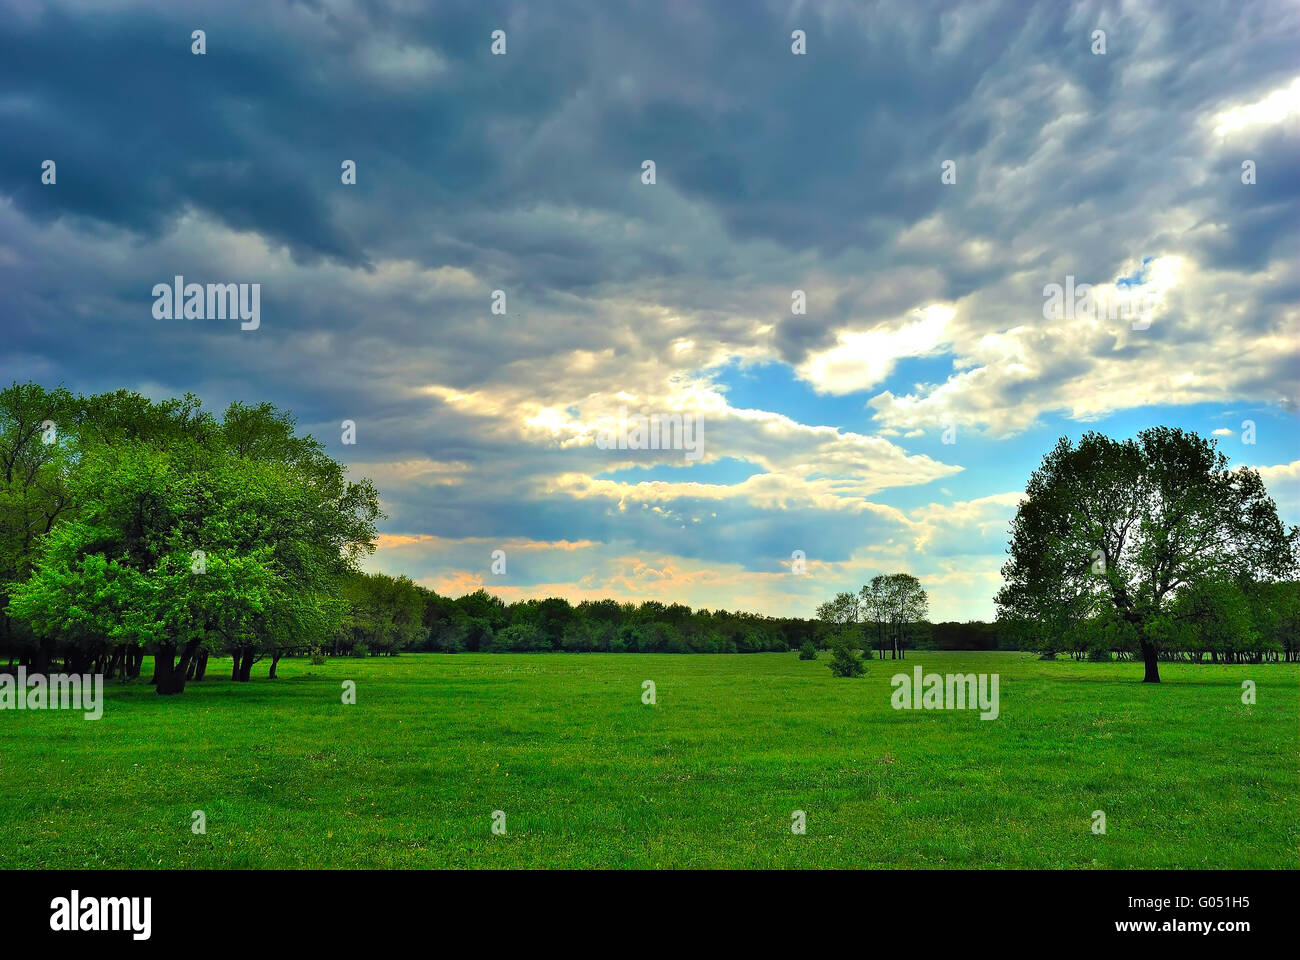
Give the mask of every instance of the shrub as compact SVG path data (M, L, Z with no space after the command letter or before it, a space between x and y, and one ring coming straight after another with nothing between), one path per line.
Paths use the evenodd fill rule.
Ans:
M799 660L817 660L817 651L815 646L811 640L806 640L799 649Z
M832 656L829 666L834 676L841 677L854 677L865 673L865 666L856 645L848 635L841 635L831 644Z

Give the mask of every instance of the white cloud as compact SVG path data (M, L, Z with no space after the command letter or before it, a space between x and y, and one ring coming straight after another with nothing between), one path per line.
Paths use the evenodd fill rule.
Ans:
M946 328L954 313L950 306L932 305L914 312L908 319L894 325L878 327L868 330L844 330L838 334L835 346L811 354L797 369L799 376L813 385L820 393L841 394L868 389L886 378L900 359L930 355L943 343Z
M1234 106L1224 110L1215 115L1212 121L1215 136L1227 137L1245 129L1281 124L1294 117L1300 116L1300 77L1296 77L1288 86L1273 91L1259 100Z
M1300 459L1289 463L1255 467L1269 492L1278 505L1283 519L1300 525Z

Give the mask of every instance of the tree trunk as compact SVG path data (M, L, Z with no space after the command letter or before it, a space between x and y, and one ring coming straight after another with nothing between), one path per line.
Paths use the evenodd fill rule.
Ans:
M210 651L205 648L199 651L196 657L196 670L194 678L196 682L204 679Z
M172 647L160 657L156 657L157 693L161 695L171 695L183 693L190 666L200 641L196 639L187 642L182 650L179 661L175 662L176 647Z
M277 666L282 654L276 652L273 657L270 667L269 675L269 679L277 679Z
M1145 673L1143 682L1150 683L1160 683L1158 665L1158 658L1157 649L1153 644L1143 641L1141 646L1145 664Z
M173 682L172 678L175 671L175 646L164 648L160 647L154 655L154 672L152 681L156 688L156 692L160 695L172 693Z
M254 662L254 656L253 651L249 650L244 653L243 659L240 665L238 678L240 682L248 682L250 679L251 668Z

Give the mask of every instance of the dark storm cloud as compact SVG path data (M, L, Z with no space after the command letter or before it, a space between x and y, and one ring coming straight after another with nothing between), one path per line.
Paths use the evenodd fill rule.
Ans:
M288 247L298 259L325 257L360 266L398 250L427 264L476 266L540 289L588 288L614 275L672 278L696 267L693 257L623 242L602 245L553 223L539 230L501 217L550 205L654 218L631 189L643 158L657 160L661 182L713 210L736 240L759 238L796 250L882 252L899 229L944 208L956 229L986 235L992 227L977 204L963 214L937 184L938 163L958 159L963 182L977 183L984 165L1025 166L1065 105L1052 95L1065 84L1078 88L1088 120L1072 128L1062 146L1079 155L1115 139L1105 101L1124 96L1115 67L1135 45L1143 26L1106 5L1004 4L977 18L942 5L891 8L828 3L793 14L782 5L748 5L741 17L725 5L674 4L506 6L463 3L404 8L311 4L300 17L270 5L131 7L87 16L52 7L34 18L5 21L0 79L11 95L1 117L8 144L0 166L5 192L33 218L88 217L153 235L190 206ZM1127 150L1036 172L996 229L1017 231L1037 219L1040 196L1067 207L1099 201L1128 206L1167 173L1169 128L1186 121L1187 109L1224 94L1222 24L1202 16L1175 18L1160 47L1178 59L1162 67L1154 84L1169 93L1145 130L1126 134ZM1265 41L1251 80L1280 74L1289 61L1273 41ZM1042 95L994 116L989 103L1027 82ZM61 158L61 189L44 191L31 173L45 157ZM362 171L354 195L338 197L338 167L347 157ZM1096 22L1109 28L1107 58L1090 55L1084 27ZM1282 223L1259 211L1249 218L1256 251ZM491 58L486 39L495 26L510 27L510 55ZM945 286L954 298L992 278L958 272ZM189 54L189 31L197 24L209 31L206 57ZM806 29L811 57L788 56L789 32ZM1237 16L1258 19L1263 8L1248 5ZM411 53L415 67L385 72ZM796 344L807 341L796 322L788 334ZM1295 183L1282 168L1272 181Z

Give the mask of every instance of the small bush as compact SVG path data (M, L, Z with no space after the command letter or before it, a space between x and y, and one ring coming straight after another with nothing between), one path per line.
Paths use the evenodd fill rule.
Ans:
M831 646L832 656L829 666L834 676L841 677L854 677L862 675L865 671L865 665L856 644L847 636L841 636Z
M799 652L798 659L802 660L811 661L817 659L817 651L815 646L811 640L806 640L800 648Z

